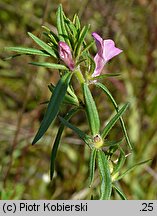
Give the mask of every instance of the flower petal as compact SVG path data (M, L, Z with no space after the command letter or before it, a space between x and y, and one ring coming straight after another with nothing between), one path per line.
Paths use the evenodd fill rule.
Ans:
M96 33L94 32L93 31L92 35L95 40L97 48L99 55L103 56L101 55L103 55L104 43L103 39Z
M92 77L94 77L99 76L105 64L105 62L103 58L97 53L95 57L94 58L95 64L96 62L96 67L93 74L92 73Z
M93 32L92 35L95 40L98 52L97 53L95 57L94 58L94 62L95 60L96 67L92 76L93 77L100 75L101 72L105 64L111 59L115 56L121 53L123 51L120 49L115 47L115 45L114 41L110 39L106 40L104 40L95 32Z
M93 31L92 35L95 40L98 52L97 53L95 57L94 58L94 62L95 60L96 67L93 74L92 73L92 77L99 76L104 66L105 62L103 57L104 43L103 39L96 33L94 32Z
M109 39L108 40L104 40L103 42L104 44L103 57L105 61L106 62L107 62L115 56L121 53L123 51L120 49L115 47L115 44L113 40Z

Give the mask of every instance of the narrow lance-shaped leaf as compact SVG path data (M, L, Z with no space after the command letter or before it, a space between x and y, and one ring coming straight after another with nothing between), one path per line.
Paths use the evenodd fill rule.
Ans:
M62 30L61 19L62 7L63 6L59 5L56 15L57 19L57 26L58 36L60 41L64 41L65 43L65 41Z
M83 48L82 54L84 54L91 48L94 43L95 45L95 41L90 42L89 44L85 45L84 50Z
M81 26L79 18L77 14L75 14L73 18L73 23L76 27L78 31L79 30Z
M124 138L119 139L121 140L118 140L114 141L116 140L112 141L106 140L105 139L104 146L114 147L115 146L119 147L119 146L122 142L124 139Z
M41 47L52 56L55 58L57 58L57 56L54 50L48 45L43 41L34 35L32 33L28 32L29 36Z
M51 56L50 54L42 50L40 50L32 48L17 47L5 47L6 50L17 52L22 54L37 55L48 57Z
M64 20L65 18L65 26L67 30L68 34L71 34L69 35L73 38L73 42L74 42L77 36L77 30L75 26L69 19L65 17Z
M72 97L77 98L77 97L72 86L69 85L68 89L67 90L67 91Z
M64 124L61 123L61 124L58 130L54 143L51 153L50 169L50 179L52 180L54 172L55 165L55 161L57 153L58 148L61 138L64 128ZM66 114L65 119L68 121L80 108L78 107L76 108L75 108L71 110Z
M77 31L77 30L74 24L73 25L73 21L72 23L71 20L65 17L64 16L66 27L66 29L73 34L75 34L72 36L76 37Z
M94 179L95 165L96 154L97 152L96 148L93 148L91 151L90 160L89 175L89 186L90 188L92 184Z
M16 55L9 56L4 58L5 61L7 61L20 56L24 54L14 54Z
M46 37L48 41L48 43L47 44L53 48L51 49L54 49L57 53L58 49L57 51L58 44L50 33L46 32L43 32L43 35L46 36Z
M112 188L112 184L110 172L108 161L106 156L103 151L100 151L100 149L97 153L98 165L99 172L101 177L101 193L100 200L106 200L110 199Z
M64 16L65 16L62 8L62 5L60 4L57 11L57 24L58 36L60 40L61 41L66 42L69 46L70 44L70 42L68 37L69 37L67 33L67 29L66 31Z
M33 144L35 144L43 135L47 130L50 125L55 118L57 114L59 111L60 105L64 99L72 74L69 72L67 72L58 82L50 99L46 112L42 121L39 129L32 143Z
M47 31L47 35L51 40L51 41L54 45L58 46L59 39L58 36L47 27L46 26L42 26L42 28L43 28Z
M113 77L120 76L120 73L106 73L102 75L101 75L91 78L91 80L94 80L97 79L95 80L102 79L110 77Z
M120 154L117 162L113 169L113 171L112 175L113 175L119 171L122 167L126 159L124 151L123 152L122 148L120 148Z
M87 84L85 82L83 85L83 90L85 102L87 118L89 123L92 134L93 135L99 134L100 124L99 116L98 113L95 102L93 99L92 95L89 89Z
M94 71L96 66L95 62L91 56L89 55L88 54L88 58L89 72L90 76ZM88 77L88 74L87 75Z
M69 40L71 45L71 49L74 50L75 44L77 40L77 31L75 27L72 22L68 22L68 24L66 19L65 21L66 23L65 24L66 30L67 28L67 33L69 36Z
M75 96L75 97L72 96L67 93L66 94L64 98L63 103L73 104L71 105L79 106L79 101L76 95ZM48 85L49 90L53 93L53 92L55 88L55 85L54 87L51 83L50 85ZM68 92L68 89L67 90Z
M109 132L118 120L126 110L128 108L129 104L130 103L128 103L124 105L117 113L109 122L105 127L103 131L102 132L101 136L103 137L101 138L105 138L108 134Z
M135 167L142 165L151 161L151 159L150 159L143 161L136 164L131 167L125 171L125 172L118 176L115 180L117 181L121 179L127 174L132 171Z
M111 145L109 148L108 155L108 159L110 159L114 153L118 150L119 146L121 143L120 142L116 145Z
M90 25L86 26L84 26L81 31L79 37L78 42L77 40L76 47L74 49L75 57L78 57L80 55L82 48L83 43L86 36L90 27Z
M40 66L44 67L49 68L60 70L70 70L64 65L58 64L46 62L30 62L29 64L35 65L36 66Z
M89 145L90 148L90 141L91 141L90 137L78 128L77 127L73 125L69 122L63 118L61 117L59 117L59 118L62 123L63 124L73 130L80 138L81 139L88 145Z
M119 108L111 93L110 92L106 87L106 86L98 82L94 84L96 85L96 86L100 88L104 91L111 101L117 112L118 112ZM122 117L120 117L120 121L124 135L128 145L129 145L130 149L134 149L133 148L128 135L127 132L124 122Z
M127 200L126 196L124 194L117 186L113 185L112 185L116 192L118 193L122 200Z

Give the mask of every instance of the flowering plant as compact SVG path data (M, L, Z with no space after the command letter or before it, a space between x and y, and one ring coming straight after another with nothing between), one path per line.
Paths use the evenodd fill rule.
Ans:
M33 145L41 139L51 124L58 115L61 123L55 138L51 153L50 170L50 178L53 179L56 155L61 139L62 134L65 126L74 131L78 136L90 149L89 178L89 185L91 188L94 178L96 163L98 168L100 176L100 199L110 199L111 197L112 190L114 190L119 194L122 199L126 199L125 195L122 192L117 186L116 182L122 178L127 173L133 169L133 167L131 167L122 174L121 169L126 159L125 153L121 146L121 144L125 139L130 152L132 148L122 116L129 106L129 102L120 107L119 107L109 90L105 85L98 81L100 79L112 76L117 76L117 74L109 74L109 73L101 75L104 65L111 59L122 52L122 50L116 47L114 41L110 39L104 40L96 33L91 33L94 39L90 43L86 43L86 36L90 29L89 25L82 27L77 15L74 16L72 21L67 18L64 13L61 4L57 11L57 28L58 34L56 34L48 28L44 26L43 27L45 31L44 34L47 37L48 43L45 42L37 37L33 33L28 33L31 38L36 42L41 49L17 47L7 47L6 49L17 52L21 54L38 55L49 58L50 62L31 62L32 65L50 68L58 70L60 78L56 86L50 84L49 88L52 94L49 100L45 114L40 126L32 142ZM90 84L102 90L103 93L107 95L114 108L116 113L108 122L105 126L101 128L98 110L90 89ZM87 134L74 125L70 123L70 119L79 111L86 112L87 121L89 126L89 133ZM114 141L108 141L106 138L109 133L118 120L120 121L124 137L120 140ZM80 98L75 90L75 86L71 81L76 78L77 79L83 96ZM63 105L69 104L71 108L64 117L61 116L60 109ZM90 49L96 42L97 53L94 58L92 56L89 51ZM146 160L135 165L140 165L146 162ZM115 156L118 158L115 160Z

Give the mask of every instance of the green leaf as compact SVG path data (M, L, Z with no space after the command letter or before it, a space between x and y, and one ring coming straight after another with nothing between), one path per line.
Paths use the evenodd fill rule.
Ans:
M99 134L100 124L99 116L98 113L95 102L93 99L92 95L89 89L87 84L85 82L83 85L83 90L85 102L87 118L89 123L92 134L93 135Z
M65 97L63 102L66 103L71 104L77 106L79 106L79 99L78 101L76 94L75 97L72 96L66 93ZM53 92L55 88L55 86L51 84L49 85L48 86L49 90L53 93Z
M83 43L86 36L90 27L90 25L86 26L84 26L79 34L79 36L78 40L74 49L75 56L76 58L79 57L81 52Z
M64 124L61 124L58 130L53 146L51 153L50 169L50 179L52 180L54 172L55 165L55 161L57 153L57 152L61 138L64 128ZM75 108L71 110L66 114L65 119L68 121L80 108L78 107L76 108L75 106Z
M122 74L118 73L105 73L105 74L98 76L92 78L92 80L104 79L104 78L113 77L119 76Z
M71 31L68 25L66 23L66 27L69 37L70 44L71 50L74 50L75 44L77 40L77 34L76 34L72 32ZM68 26L68 27L67 28L67 26Z
M142 165L149 162L150 161L152 160L150 159L143 161L138 163L134 165L128 169L123 173L116 178L116 182L117 181L121 179L127 174L132 171L135 167Z
M114 145L109 147L109 152L108 150L107 154L109 160L116 151L117 151L119 146L118 145Z
M85 45L84 50L83 48L82 54L86 53L91 47L94 43L95 45L95 41L90 42L89 44Z
M44 28L47 32L46 31L48 38L49 36L49 38L54 45L58 46L59 39L57 35L51 31L48 27L44 26L41 27Z
M67 29L66 31L64 16L65 16L62 8L62 5L60 4L57 11L57 16L56 14L57 18L57 24L58 36L60 40L60 41L64 41L65 42L69 45L70 45L69 38L69 37L67 33Z
M126 159L124 151L123 152L122 148L118 148L120 149L120 154L118 159L118 163L117 161L116 165L114 165L113 171L112 175L113 175L118 172L119 172L119 171L122 167L123 166Z
M71 104L77 106L79 106L79 102L77 98L74 98L67 94L65 96L64 103Z
M69 86L67 90L68 94L72 96L72 97L77 99L77 97L72 86Z
M76 27L78 31L80 28L81 27L79 18L77 14L75 14L73 18L73 23Z
M96 66L94 59L89 55L88 54L89 68L89 73L90 75L93 74L94 71Z
M97 152L96 148L93 148L91 151L90 160L89 175L89 186L90 188L92 184L94 179L95 165L96 154Z
M25 54L16 54L14 55L3 58L4 61L7 61L20 56Z
M66 120L63 118L59 116L59 118L62 123L63 124L73 130L80 138L81 139L88 145L89 145L90 148L90 146L91 138L86 134L78 128L70 123Z
M116 192L118 193L122 200L127 200L126 196L124 194L119 188L114 185L112 185Z
M33 144L35 144L44 134L47 130L50 125L55 118L57 114L59 111L60 106L62 102L63 101L68 87L72 74L71 72L67 72L58 82L50 99L46 112L42 121L39 129L32 143Z
M101 193L100 200L106 200L110 199L112 188L112 184L110 172L108 161L106 156L103 151L99 150L98 152L97 150L98 167L101 178Z
M58 52L58 44L55 40L55 39L51 34L47 32L43 32L43 36L44 34L46 36L48 40L47 44L51 47L52 47L52 49L56 52Z
M82 58L77 62L76 67L82 63L84 62L84 63L89 59L85 58Z
M126 110L128 108L129 104L130 103L126 103L117 113L109 122L105 127L103 131L102 132L101 136L103 137L101 138L105 138L108 134L109 132L118 120Z
M65 25L68 32L72 37L76 39L77 34L77 30L74 24L67 18L65 20Z
M58 57L53 49L43 41L39 39L39 38L32 34L33 33L28 32L29 36L41 47L48 53L55 58L57 58Z
M117 112L118 112L119 108L111 93L110 92L106 87L106 86L98 82L94 84L96 85L96 86L100 88L104 91L111 101ZM127 132L124 122L122 117L120 117L120 121L124 135L128 145L129 145L130 149L132 150L133 148L128 135Z
M64 65L51 63L45 62L30 62L29 64L35 65L36 66L40 66L44 67L49 68L60 70L70 70Z
M124 139L123 138L117 141L113 140L115 141L111 141L105 140L104 142L104 146L110 146L108 147L119 146L121 144Z
M24 54L37 55L46 56L44 57L48 57L51 55L46 52L45 51L32 48L17 47L5 47L6 50L12 51Z

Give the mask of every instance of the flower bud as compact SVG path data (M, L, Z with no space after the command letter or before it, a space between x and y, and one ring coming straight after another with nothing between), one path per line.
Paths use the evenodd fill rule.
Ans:
M71 71L73 71L75 66L74 60L73 60L70 48L65 42L60 41L58 44L59 50L59 55L61 60L68 66Z

